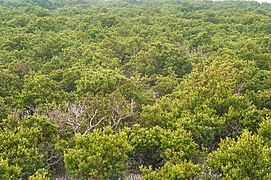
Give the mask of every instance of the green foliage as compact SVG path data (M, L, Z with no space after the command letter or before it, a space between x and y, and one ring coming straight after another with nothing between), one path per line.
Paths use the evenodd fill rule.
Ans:
M37 172L33 175L29 177L29 180L49 180L50 178L48 176L48 172L46 170L42 169L41 169L37 171L35 171Z
M22 119L10 116L6 119L5 118L1 124L0 142L1 140L0 151L1 163L4 168L4 172L9 173L5 176L14 177L27 177L33 174L41 168L51 168L48 166L51 162L47 161L51 156L57 155L56 150L54 145L57 141L56 133L58 127L45 117L39 116L27 116Z
M218 149L210 154L209 155L207 161L208 165L215 171L219 173L223 178L228 179L242 178L245 179L270 179L270 165L271 151L270 147L264 145L264 141L261 137L257 135L253 135L249 131L245 130L240 137L237 138L237 140L227 138L220 143Z
M8 159L3 159L2 155L0 158L0 178L3 179L12 179L19 178L21 173L21 168L17 166L11 165L9 165L9 163Z
M264 140L269 147L271 147L271 119L270 117L268 118L259 125L260 126L258 130L258 134L262 137L263 137Z
M0 124L2 120L3 119L7 118L8 110L8 108L5 103L3 98L1 96L0 99Z
M132 146L128 143L127 138L127 134L124 132L115 133L111 128L107 127L104 129L98 129L87 135L77 135L75 138L76 144L74 148L68 150L65 154L65 165L67 168L69 173L75 177L82 179L88 178L109 179L117 179L123 177L127 168L127 162L128 158L127 153L132 150Z
M186 159L189 160L196 161L198 156L197 145L192 141L191 134L187 132L181 128L174 130L170 130L164 129L158 126L151 128L142 128L138 125L134 125L131 129L128 129L129 138L131 144L134 148L131 154L135 164L138 166L141 165L147 166L147 167L151 165L154 169L155 168L162 166L165 162L170 161L176 163L181 162Z
M77 83L77 87L79 95L82 92L90 92L88 91L95 93L95 94L101 92L106 94L114 91L118 89L116 88L121 88L122 84L123 84L129 80L124 77L124 76L117 72L117 70L113 71L114 70L103 70L105 69L97 70L90 69L85 71L81 78Z
M157 125L168 128L173 128L182 126L187 130L191 131L194 139L197 143L206 147L211 148L214 146L214 142L218 142L220 138L227 136L235 137L239 134L241 129L246 128L252 130L257 128L257 124L262 121L262 117L264 117L264 112L257 110L250 100L244 95L242 93L244 86L257 71L257 68L251 64L252 67L248 67L248 64L237 60L225 60L222 62L215 60L211 57L209 60L198 63L192 71L175 89L172 94L165 96L158 100L154 106L144 106L141 115L141 123L147 126Z
M241 178L268 179L265 175L265 160L269 160L270 135L271 53L271 12L271 4L246 1L216 1L149 0L145 1L127 0L0 0L0 175L0 179L42 179L63 177L69 171L75 178L82 179L90 178L115 179L139 172L139 166L143 165L145 179L167 179L218 178L219 173L225 178ZM236 162L229 165L215 163L220 161L217 150L219 142L226 151L240 150L238 142L249 144L245 137L255 140L255 155L262 166L263 172L252 160L250 164L243 154L240 161L227 155L228 161ZM212 168L206 168L206 159L209 153L218 160L211 163ZM241 169L245 166L256 170L251 174ZM65 165L63 153L67 148ZM229 143L229 150L222 144ZM116 147L109 146L116 143ZM151 165L153 169L146 169ZM199 178L198 171L202 171Z

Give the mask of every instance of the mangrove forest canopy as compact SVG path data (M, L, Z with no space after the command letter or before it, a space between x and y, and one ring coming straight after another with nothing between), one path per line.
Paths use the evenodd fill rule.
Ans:
M127 179L136 175L141 178L149 180L207 179L271 179L271 11L271 4L251 1L228 1L146 0L115 0L109 1L95 0L0 0L0 179L53 179L57 178L78 179L103 179L108 180Z

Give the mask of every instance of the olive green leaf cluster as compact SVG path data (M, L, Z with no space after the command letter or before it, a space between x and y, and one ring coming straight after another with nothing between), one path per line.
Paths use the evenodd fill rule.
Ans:
M134 178L159 179L270 179L271 132L271 4L252 1L220 1L138 0L0 0L0 179L130 179Z
M1 123L1 130L0 139L1 143L0 147L1 169L1 179L10 178L14 178L16 179L21 177L26 178L35 173L39 170L44 168L48 170L52 167L49 167L54 164L57 157L60 154L58 149L57 144L58 139L56 135L57 130L57 126L45 117L39 116L26 116L23 118L19 118L10 116Z
M132 147L128 142L126 132L121 132L116 134L111 128L107 127L103 130L94 130L91 134L85 135L76 135L75 140L76 145L74 149L69 149L64 157L66 166L71 173L76 177L80 179L90 178L93 179L116 179L124 177L124 173L127 168L127 164L126 162L128 159L127 152L131 151Z
M240 137L238 137L236 141L232 139L227 138L220 143L218 149L210 154L208 157L207 163L216 171L218 171L223 178L227 179L233 179L241 177L247 179L270 179L270 156L271 150L270 146L265 145L263 139L257 135L252 135L249 131L244 131Z

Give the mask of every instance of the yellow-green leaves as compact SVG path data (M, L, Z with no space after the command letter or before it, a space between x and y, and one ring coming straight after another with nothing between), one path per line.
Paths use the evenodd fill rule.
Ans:
M57 126L48 119L48 118L40 116L27 116L21 119L11 116L10 116L0 124L1 129L0 134L0 169L4 167L3 175L9 179L13 177L18 178L26 178L34 173L40 169L44 168L49 169L51 165L56 164L61 155L61 151L60 153L55 146L55 144L58 140L56 136Z
M131 129L127 129L130 141L131 144L134 148L131 154L132 160L133 158L133 163L137 166L143 165L147 167L151 165L153 168L157 168L163 166L166 162L177 163L184 161L182 160L187 160L196 162L198 154L197 148L197 144L194 143L191 137L191 134L187 132L181 128L175 130L165 129L158 126L151 128L143 128L138 125L134 125Z
M249 179L269 179L271 171L270 166L271 168L271 148L265 145L263 140L261 136L257 135L253 135L253 134L246 130L245 130L240 137L237 138L237 140L227 138L219 144L219 148L208 156L207 162L210 167L216 172L220 174L222 178L229 179L241 178L244 179L248 178Z
M127 134L124 132L115 133L110 127L106 127L103 129L99 129L95 130L91 133L86 135L77 135L75 139L76 143L74 148L68 150L65 154L65 165L71 175L80 179L90 178L107 179L117 179L123 177L127 168L127 162L128 158L127 153L132 150L132 146L128 143Z

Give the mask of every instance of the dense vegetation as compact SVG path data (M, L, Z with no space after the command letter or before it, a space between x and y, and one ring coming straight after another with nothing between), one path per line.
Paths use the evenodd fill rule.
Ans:
M64 1L30 0L15 1L11 0L1 0L0 5L0 158L0 179L48 179L67 176L78 179L123 179L132 173L140 174L147 179L271 179L271 22L271 4L265 3L234 1L216 2L153 0L103 1L72 0Z

